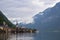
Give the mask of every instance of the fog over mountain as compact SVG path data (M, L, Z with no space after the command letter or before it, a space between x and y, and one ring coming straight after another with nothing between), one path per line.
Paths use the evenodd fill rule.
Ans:
M49 8L47 9L42 12L40 12L32 18L34 18L34 23L31 23L23 26L34 28L35 28L43 30L60 30L60 2L58 3L54 6L55 7Z

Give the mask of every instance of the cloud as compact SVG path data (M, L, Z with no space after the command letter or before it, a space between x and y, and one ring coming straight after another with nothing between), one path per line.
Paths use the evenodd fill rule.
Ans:
M30 17L29 18L37 14L37 13L42 11L49 7L51 7L55 5L56 3L60 1L60 0L0 0L0 9L8 18L12 18L10 17L15 18L20 18L29 19L26 17Z
M15 24L16 22L17 20L19 24L21 22L28 24L29 23L33 23L34 22L32 17L21 18L17 17L19 18L9 18L9 20L13 20L11 22Z

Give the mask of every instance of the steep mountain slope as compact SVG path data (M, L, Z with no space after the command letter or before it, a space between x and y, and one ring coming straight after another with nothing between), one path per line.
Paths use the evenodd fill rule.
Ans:
M39 27L46 30L60 30L60 2L58 3L54 6L55 7L49 8L47 9L42 12L43 13L45 14L41 15L40 16L41 13L38 14L34 16L34 20L36 25L38 25L38 27Z
M3 25L3 21L4 22L10 27L14 27L14 24L11 23L4 14L0 11L0 26Z
M32 25L32 23L25 25L26 27L37 28L37 29L45 31L46 30L60 30L60 2L58 3L54 6L55 7L49 8L47 9L42 12L39 13L33 17L34 19L34 23ZM41 16L41 14L42 14L42 15Z

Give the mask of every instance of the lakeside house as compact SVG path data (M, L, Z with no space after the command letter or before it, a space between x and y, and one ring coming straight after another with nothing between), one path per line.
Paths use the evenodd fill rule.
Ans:
M5 32L16 33L14 32L19 33L35 33L36 29L24 28L25 27L19 28L21 27L12 28L1 26L0 27L0 31L3 32L7 33Z

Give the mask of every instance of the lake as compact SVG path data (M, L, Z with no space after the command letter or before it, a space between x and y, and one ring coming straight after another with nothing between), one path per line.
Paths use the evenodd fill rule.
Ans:
M0 40L60 40L60 32L41 32L39 33L23 33L13 34L5 35L7 34L2 35L4 34L0 34Z

